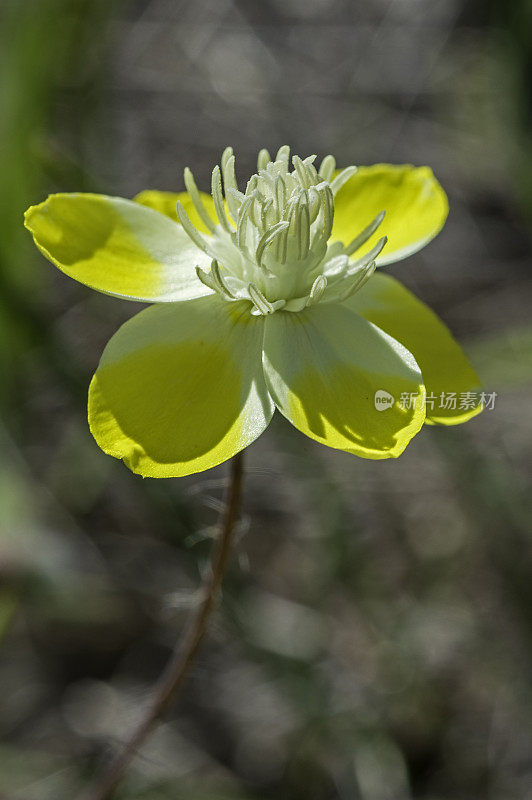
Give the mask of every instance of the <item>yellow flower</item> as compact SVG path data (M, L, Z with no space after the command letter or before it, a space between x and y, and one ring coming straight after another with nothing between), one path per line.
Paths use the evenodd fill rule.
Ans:
M142 476L182 476L222 463L256 439L267 428L276 407L302 432L323 444L372 459L398 456L425 422L455 424L481 411L481 404L470 400L466 409L444 400L446 394L473 396L480 388L478 378L447 328L428 308L397 281L374 269L417 252L441 230L449 210L446 196L429 167L383 165L336 170L333 156L327 156L316 171L314 157L290 159L285 145L272 161L265 149L259 154L257 171L242 192L237 186L233 150L227 148L212 175L212 197L199 192L189 169L185 170L186 193L142 192L134 201L95 194L56 194L26 212L25 223L42 253L66 274L96 290L127 299L154 303L122 326L107 345L89 390L89 425L100 447ZM441 402L425 409L425 390Z

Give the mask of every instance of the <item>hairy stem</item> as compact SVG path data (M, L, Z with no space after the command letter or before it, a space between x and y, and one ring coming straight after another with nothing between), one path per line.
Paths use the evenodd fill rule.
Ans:
M205 578L200 591L200 601L190 616L180 639L170 660L153 689L152 697L142 718L121 750L115 755L96 780L92 788L83 796L82 800L109 800L113 795L130 763L149 734L181 689L188 670L195 657L208 626L209 621L216 606L220 587L227 563L239 510L243 476L243 453L238 453L231 461L230 483L225 505L220 524L220 532L212 552L211 567Z

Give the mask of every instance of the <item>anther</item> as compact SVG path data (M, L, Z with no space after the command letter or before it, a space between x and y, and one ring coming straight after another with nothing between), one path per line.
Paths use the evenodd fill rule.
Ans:
M219 264L217 260L213 259L211 266L211 273L216 284L219 288L221 292L225 294L228 298L234 299L234 295L232 293L229 289L226 283L224 278L221 273Z
M298 217L298 255L300 260L304 259L308 255L310 244L310 222L308 202L308 196L307 192L303 192L300 199Z
M332 191L329 185L327 183L324 187L322 195L323 219L323 239L327 241L332 231L334 212L334 199Z
M278 214L281 215L284 210L286 202L286 185L281 175L278 175L275 186L275 190L277 207Z
M376 261L369 261L367 265L359 272L354 276L354 280L342 294L338 298L341 303L361 288L369 279L375 270L376 266Z
M176 206L176 210L178 218L182 226L189 237L200 249L212 258L213 256L212 252L211 252L206 240L197 230L193 225L181 203L177 201Z
M216 229L216 226L214 222L210 217L204 205L198 190L192 173L190 169L187 166L184 171L184 179L185 185L193 204L198 214L210 232L214 233Z
M336 162L335 158L331 155L326 155L322 161L318 173L320 178L329 182L331 181L336 166Z
M268 219L268 214L273 205L273 199L270 198L261 203L260 210L261 219L260 220L262 229L266 232L269 226Z
M310 183L305 166L299 156L294 155L292 158L292 162L297 173L301 187L307 189L310 187Z
M256 260L259 266L263 266L262 259L266 247L283 231L288 228L289 223L286 221L281 221L273 226L265 232L259 241L255 254Z
M309 191L309 210L310 222L313 223L316 219L320 210L321 204L321 196L319 191L315 187L311 187Z
M385 216L385 212L383 209L367 227L344 248L344 252L348 255L352 255L357 250L367 241L380 225Z
M239 197L241 194L238 190L235 171L235 157L232 152L231 148L227 148L222 157L221 166L224 184L225 196L229 210L234 221L236 222L238 212L241 201L239 203Z
M275 160L276 162L281 161L283 162L286 170L288 170L290 150L290 147L287 145L282 145L277 152Z
M257 161L257 165L258 171L265 169L267 165L271 160L270 155L267 149L261 149L258 155Z
M327 278L323 275L319 275L315 280L311 288L309 296L307 300L307 306L313 305L319 302L324 292L327 285Z
M236 240L237 247L241 249L245 247L246 229L247 223L250 216L251 207L255 201L255 195L247 195L240 207L237 225Z
M358 168L355 166L350 166L341 171L330 183L330 187L333 194L335 196L342 186L357 172Z
M309 178L311 184L317 185L320 181L320 178L313 164L309 163L310 164L306 164L307 174Z
M211 190L217 216L221 225L227 233L231 233L233 230L228 220L225 208L221 182L220 169L217 164L212 171Z
M262 293L253 283L248 283L248 292L250 298L260 313L264 315L273 313L274 309L273 305L268 301L266 299Z
M355 262L351 262L347 274L350 275L355 275L361 267L364 268L367 264L376 259L387 242L387 236L384 236L378 240L374 247L363 256Z

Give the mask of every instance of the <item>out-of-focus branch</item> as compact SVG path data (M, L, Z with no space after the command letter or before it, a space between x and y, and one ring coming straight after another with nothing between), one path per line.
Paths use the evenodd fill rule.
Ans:
M152 698L143 717L124 746L104 769L91 788L80 800L108 800L112 797L131 761L157 722L180 691L189 668L192 663L207 629L209 621L216 606L221 584L226 567L238 516L243 479L243 454L239 453L232 458L230 485L221 523L219 536L213 549L211 567L202 585L200 601L188 620L185 629L172 657L153 690Z

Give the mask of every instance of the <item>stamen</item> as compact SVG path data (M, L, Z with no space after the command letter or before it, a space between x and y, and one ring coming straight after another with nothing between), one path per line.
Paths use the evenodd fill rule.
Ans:
M287 227L281 232L277 238L276 243L276 257L282 265L286 264L287 257L288 241L288 224Z
M375 271L377 265L375 261L370 263L363 273L355 287L355 292L362 288L372 275Z
M220 272L219 264L216 259L213 259L211 263L211 269L209 273L197 266L196 271L197 276L202 283L222 296L227 300L235 300L235 297L227 286Z
M196 274L199 280L206 286L216 292L218 291L213 278L210 273L206 272L198 266L195 267Z
M299 209L300 196L298 193L296 196L292 196L289 203L287 214L287 219L289 223L289 233L293 235L297 234Z
M376 261L370 261L363 270L356 275L353 283L338 298L339 302L342 302L361 288L369 279L375 270L376 266Z
M258 191L259 190L255 190L253 197L254 202L250 207L250 218L254 225L258 228L260 228L262 224L261 216L262 202L262 197Z
M247 196L241 206L238 219L236 236L237 238L236 242L238 248L244 248L245 244L246 224L250 216L251 207L255 200L255 196L252 194Z
M335 277L342 276L346 271L349 266L349 257L343 254L329 259L326 264L325 269L327 277Z
M309 191L309 208L310 222L313 223L316 219L320 210L321 204L321 195L319 191L315 187L311 187Z
M383 236L370 251L357 261L351 262L348 270L347 275L356 275L361 267L365 267L370 262L376 259L387 242L387 236Z
M375 261L372 261L364 271L355 287L355 290L358 291L369 279L375 271L377 265Z
M309 296L306 305L309 306L318 303L322 296L324 292L327 285L327 278L323 275L319 275L315 280L311 288Z
M255 191L257 187L258 183L258 177L255 173L249 180L246 186L246 190L245 194L247 195Z
M312 184L316 185L320 182L320 178L317 171L312 163L308 163L306 166L307 173L309 180Z
M223 178L226 201L234 221L236 221L240 204L238 200L240 193L238 189L235 172L235 157L231 148L227 148L222 155L221 166Z
M287 221L281 221L265 232L258 243L255 255L257 263L262 267L262 259L265 249L275 238L280 233L288 228L289 224Z
M277 175L276 173L272 174L272 171L268 168L271 166L271 162L266 169L260 170L259 175L262 180L266 182L271 191L274 192L275 190L275 184Z
M176 210L178 218L182 226L189 237L200 249L212 258L214 257L208 246L207 242L203 236L197 230L193 225L180 201L177 201L176 206Z
M282 161L286 170L288 170L290 149L289 145L282 145L277 152L275 159L275 162Z
M260 221L263 231L267 230L269 226L268 219L268 213L273 205L273 199L270 198L262 203L260 207L260 211L261 219Z
M300 261L308 255L310 244L310 222L308 202L308 196L307 192L303 192L300 200L298 218L298 253Z
M336 195L340 188L357 172L358 168L355 166L350 166L341 171L330 183L330 187L334 195Z
M307 189L310 187L310 183L305 166L302 161L300 157L294 155L292 158L292 162L297 173L300 183L302 187Z
M283 212L285 207L286 201L286 193L287 195L286 185L281 175L278 175L277 180L275 186L275 193L276 197L277 209L280 216Z
M222 174L224 173L228 161L234 154L233 148L231 146L227 146L224 150L221 157L221 164Z
M282 220L285 210L287 189L284 179L281 174L278 174L275 186L275 196L277 217ZM281 239L283 237L277 236L275 243L275 258L278 262L280 260L283 247Z
M258 171L265 169L267 165L271 160L270 154L267 149L261 149L258 155L257 164Z
M228 296L229 298L234 299L234 296L228 288L224 279L221 274L219 264L217 260L213 259L211 266L211 273L213 278L215 282L218 286L222 293Z
M232 187L229 187L227 191L226 199L228 199L227 195L232 195L238 202L238 210L246 197L246 195L239 190Z
M331 181L336 165L336 161L334 157L330 155L325 156L321 163L318 174L321 178L329 182Z
M192 173L190 169L187 166L184 171L184 176L185 186L196 210L201 219L211 233L214 233L216 229L216 225L209 215L203 203Z
M323 238L326 242L331 235L333 223L334 211L334 200L333 193L329 185L325 183L322 195L323 211L323 216L324 220L323 225Z
M268 301L266 299L262 293L253 283L248 283L248 291L250 298L260 312L260 313L264 315L273 313L274 309L273 305Z
M358 236L353 239L351 243L344 248L344 251L348 256L353 254L357 250L367 241L380 225L386 213L383 209L377 216Z
M235 171L235 157L231 147L224 148L220 163L212 172L211 190L216 216L211 218L211 209L204 202L190 170L185 169L185 184L195 211L210 235L205 235L194 226L181 203L176 204L178 218L186 233L198 248L211 257L210 271L196 267L197 279L228 302L245 296L251 304L251 315L271 314L280 309L295 313L321 302L336 302L349 296L365 283L376 268L376 261L386 242L386 237L381 237L365 255L355 260L354 254L368 241L375 239L374 234L385 216L383 211L345 247L342 242L329 242L332 231L335 206L334 196L356 171L356 167L348 167L335 176L336 162L332 156L325 155L317 172L314 154L303 159L294 154L290 159L290 148L284 145L278 149L274 162L267 150L261 150L257 160L257 173L248 180L245 193L239 192Z
M220 169L218 165L213 168L211 184L211 191L215 207L216 213L220 223L227 233L231 233L233 230L228 220L225 208L221 182Z

